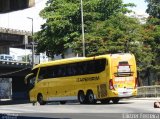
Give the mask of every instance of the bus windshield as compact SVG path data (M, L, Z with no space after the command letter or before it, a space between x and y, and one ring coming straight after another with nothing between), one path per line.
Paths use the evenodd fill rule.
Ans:
M32 70L30 74L28 74L25 78L25 82L28 86L30 90L31 89L34 87L37 73L37 69L33 69L35 70Z

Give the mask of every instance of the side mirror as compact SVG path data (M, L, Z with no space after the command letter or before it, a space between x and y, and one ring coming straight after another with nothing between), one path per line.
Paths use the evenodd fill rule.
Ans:
M27 75L24 80L25 84L28 84L28 79L35 74L31 73Z

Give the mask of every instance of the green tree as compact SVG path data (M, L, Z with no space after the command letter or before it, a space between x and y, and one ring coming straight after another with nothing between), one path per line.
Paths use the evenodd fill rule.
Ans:
M91 25L93 26L91 30L92 32L85 35L86 45L86 55L89 56L95 56L93 55L112 53L123 52L121 53L127 52L135 54L138 66L138 71L145 71L148 67L152 66L147 64L151 64L153 57L153 55L151 51L151 47L149 43L150 39L153 39L148 35L149 31L147 32L146 28L140 23L138 19L128 17L125 15L121 13L118 14L110 16L108 20L101 22L95 22ZM78 37L72 45L72 48L76 53L83 52L79 49L81 49L82 45L80 38Z
M42 30L37 33L34 37L34 38L38 40L38 43L37 52L42 52L46 51L48 55L52 56L55 54L61 54L63 55L66 50L67 49L74 43L76 39L81 37L81 13L80 0L49 0L47 3L47 7L46 7L41 11L40 16L45 19L46 19L46 24L45 22L42 26ZM86 39L88 37L92 37L91 30L93 26L94 28L93 24L102 21L104 21L110 17L111 15L116 14L120 12L122 13L131 12L126 8L129 6L135 6L132 4L124 4L123 5L122 0L85 0L84 2L83 0L84 14L84 26ZM86 35L89 33L90 35Z
M147 33L148 33L146 36L148 35L149 36L149 40L144 43L151 45L150 46L152 54L153 55L151 64L149 68L148 69L148 73L146 74L149 74L149 72L155 73L155 76L156 74L159 78L160 79L160 55L159 56L160 50L160 27L159 22L160 24L160 19L151 17L150 18L149 16L148 21L146 24L145 29L147 29Z
M147 4L148 2L148 7L146 11L149 15L157 18L160 18L160 1L158 0L146 0Z
M152 52L154 56L152 60L152 65L154 66L150 69L153 73L154 71L156 75L157 74L160 80L160 62L159 64L160 58L160 54L159 56L160 48L160 1L158 0L146 0L147 4L148 2L148 7L146 11L150 16L148 17L146 25L149 30L150 38L152 38L148 43L150 44L152 51Z

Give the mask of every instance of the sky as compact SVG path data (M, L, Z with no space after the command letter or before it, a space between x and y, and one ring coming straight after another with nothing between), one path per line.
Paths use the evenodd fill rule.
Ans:
M41 26L45 21L39 16L39 12L45 7L45 2L46 4L47 0L35 0L35 6L31 8L26 9L8 13L0 14L0 27L15 29L20 30L31 31L32 29L32 23L31 19L26 18L29 17L33 18L33 31L36 32L40 30ZM134 11L138 14L142 15L146 15L145 11L147 7L147 3L144 2L144 0L123 0L125 4L126 3L130 3L131 2L136 4L136 7L131 9ZM22 55L21 52L24 56L24 51L23 53L22 50L13 49L12 47L10 54L15 55ZM25 50L26 54L31 53L30 51L26 51Z
M13 12L2 14L0 14L0 27L10 28L15 29L22 30L31 31L32 27L32 23L31 19L26 18L29 17L33 18L34 29L34 33L35 32L40 30L41 23L42 24L46 21L41 18L40 19L39 13L45 6L45 4L47 0L35 0L35 4L36 3L34 7L26 9Z
M146 4L145 0L123 0L125 4L126 3L133 3L137 6L135 7L134 7L131 9L137 13L135 14L143 15L147 15L147 13L145 13L145 12L147 8L147 2Z
M31 19L26 18L29 17L33 18L33 22L34 26L33 27L33 31L35 32L40 30L41 24L42 24L46 21L44 20L39 16L39 12L45 7L45 4L47 0L35 0L35 4L36 3L34 7L23 10L21 10L13 12L2 14L0 14L0 27L15 29L20 30L31 31L32 29L32 23ZM10 55L12 55L15 59L16 61L18 57L18 56L27 55L32 53L31 50L27 50L14 48L10 48Z
M29 17L33 18L34 30L34 32L39 31L41 26L45 21L46 20L44 20L39 16L39 12L45 7L45 4L47 0L35 0L35 4L36 3L34 7L23 10L12 12L10 13L0 14L0 27L16 29L21 30L31 31L32 27L31 25L32 25L31 19L26 18ZM128 3L131 2L136 4L136 7L131 9L133 10L137 13L143 15L141 14L145 14L145 11L147 7L147 3L144 2L144 0L124 0L124 3Z

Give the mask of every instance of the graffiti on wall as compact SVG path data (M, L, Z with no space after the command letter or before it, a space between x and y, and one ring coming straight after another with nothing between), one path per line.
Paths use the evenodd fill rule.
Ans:
M0 99L11 99L12 91L12 79L10 78L0 78Z

